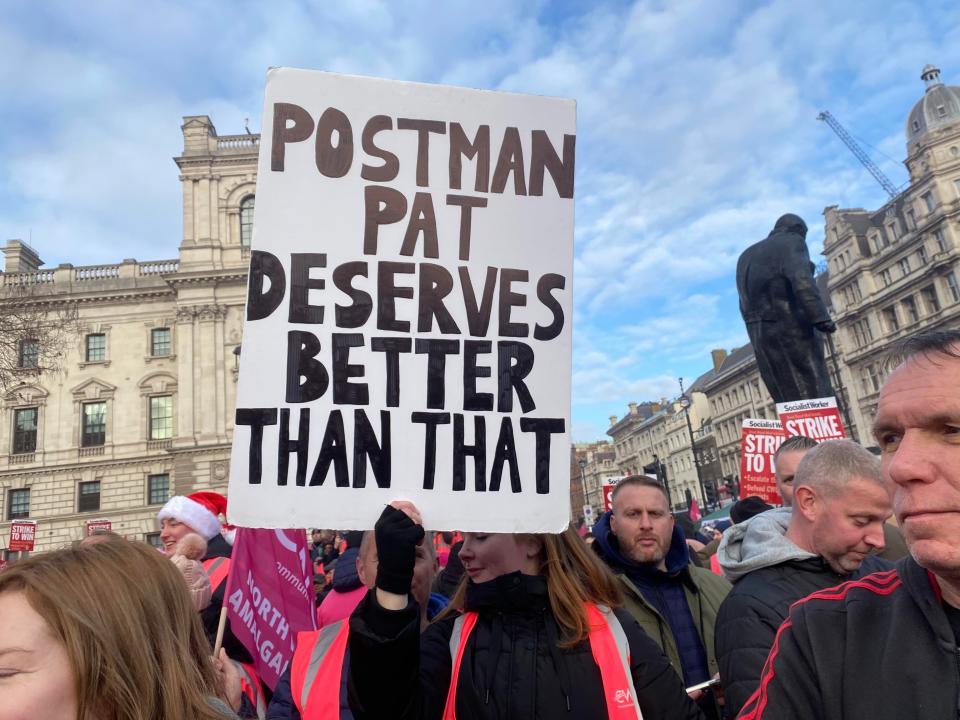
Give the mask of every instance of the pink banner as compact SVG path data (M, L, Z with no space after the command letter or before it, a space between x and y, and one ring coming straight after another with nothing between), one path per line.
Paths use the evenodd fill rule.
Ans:
M316 629L313 577L305 531L238 528L233 548L226 596L231 630L253 656L258 676L272 689L291 661L298 631Z

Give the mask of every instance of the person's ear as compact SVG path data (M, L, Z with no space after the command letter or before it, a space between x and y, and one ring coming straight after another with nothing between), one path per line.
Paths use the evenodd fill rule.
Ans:
M525 553L528 558L534 558L539 557L543 550L543 541L536 535L531 534L524 539Z
M806 485L801 485L795 488L793 506L795 511L799 510L808 520L814 521L818 513L820 500L815 491Z

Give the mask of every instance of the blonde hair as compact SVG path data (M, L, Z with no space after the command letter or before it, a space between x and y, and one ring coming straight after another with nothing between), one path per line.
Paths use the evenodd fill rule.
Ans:
M220 690L211 659L211 651L182 578L172 563L151 546L114 536L29 558L0 571L0 593L21 591L32 608L41 616L64 647L74 673L79 718L96 716L112 720L223 720L224 716L210 705L208 700Z
M515 535L519 539L525 537L534 537L542 544L538 560L540 565L539 574L546 578L550 607L562 634L560 646L566 648L575 646L587 638L590 628L585 607L586 602L605 605L612 608L622 605L623 599L619 583L612 573L583 540L571 526L559 534ZM465 604L468 577L465 576L451 599L449 607L451 611L463 611ZM451 614L445 611L438 618Z

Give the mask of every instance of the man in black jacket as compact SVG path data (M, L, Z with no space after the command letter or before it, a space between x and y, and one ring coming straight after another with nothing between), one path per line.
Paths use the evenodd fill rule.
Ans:
M890 567L869 553L884 546L882 525L890 513L890 499L880 477L879 462L872 454L850 440L827 441L807 452L796 469L793 509L773 509L727 530L718 552L721 569L735 585L719 610L716 629L717 656L729 714L737 713L759 684L763 664L791 604L813 592L834 586L855 575Z
M960 693L960 441L960 331L926 333L906 341L899 350L903 361L882 388L873 432L882 451L882 472L911 555L898 562L894 571L879 573L815 594L794 606L779 632L762 673L762 682L739 716L751 720L841 720L863 720L957 718Z

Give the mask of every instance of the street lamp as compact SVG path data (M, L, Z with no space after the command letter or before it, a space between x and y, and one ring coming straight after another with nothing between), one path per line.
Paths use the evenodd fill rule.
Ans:
M689 410L692 404L692 400L685 392L683 385L682 376L678 380L681 391L680 404L685 413L691 451L698 481L701 491L701 497L706 505L706 495L704 482L700 465L696 455L694 438L691 419Z
M654 471L657 480L663 487L669 499L669 503L672 508L672 497L670 493L668 480L666 476L665 469L660 459L656 453L652 455L653 459Z

